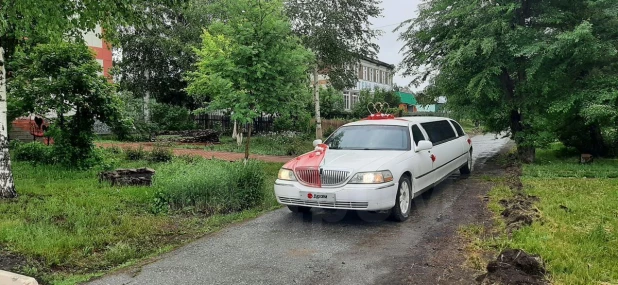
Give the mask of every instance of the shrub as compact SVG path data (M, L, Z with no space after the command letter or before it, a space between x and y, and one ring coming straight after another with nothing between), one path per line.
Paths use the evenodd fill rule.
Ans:
M159 146L153 148L152 152L148 155L148 160L152 162L167 162L172 160L173 156L173 151L169 148Z
M247 209L263 203L265 176L262 162L250 161L246 164L239 162L232 163L213 160L206 160L196 161L189 168L183 160L176 160L171 163L163 165L158 171L154 179L154 185L157 190L153 209L160 210L168 207L175 210L193 210L209 214L222 213Z
M200 156L199 156L184 154L182 155L176 156L177 160L181 161L188 164L193 164L204 160L206 159Z
M195 129L196 125L191 115L191 111L183 107L165 104L153 104L151 109L152 113L152 122L157 125L158 129L163 130L177 131L184 130L188 130Z
M143 146L140 145L137 149L129 147L124 150L125 156L127 160L141 160L145 159L147 154L145 150L144 152Z
M35 142L25 143L15 142L10 149L12 150L12 159L16 161L25 161L33 163L50 164L55 163L54 148L50 146L47 146L39 142Z

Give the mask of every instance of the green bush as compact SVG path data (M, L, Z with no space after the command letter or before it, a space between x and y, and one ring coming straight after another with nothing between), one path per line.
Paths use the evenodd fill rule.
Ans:
M173 157L173 153L172 149L164 147L158 146L153 148L152 152L148 155L148 160L152 162L166 162L171 161Z
M296 139L285 145L286 153L286 155L291 156L297 156L308 152L310 149L309 150L307 144L304 140Z
M132 161L138 160L142 160L146 158L147 154L147 152L142 148L144 147L140 145L138 148L133 148L129 147L124 150L125 156L127 160L134 160Z
M246 165L241 162L232 163L213 160L203 160L194 162L189 168L183 160L177 160L159 167L153 184L157 188L153 208L158 211L168 208L175 210L192 210L209 214L239 211L253 207L263 202L264 194L265 174L263 168L263 163L255 161L249 161Z
M153 104L151 109L152 113L151 119L152 123L156 124L159 130L167 130L172 131L189 130L197 128L195 122L192 117L190 110L183 107L165 104Z
M26 143L16 142L11 145L10 149L12 152L12 159L16 161L25 161L37 164L52 164L56 162L54 155L54 148L50 146L47 146L39 142L34 142Z

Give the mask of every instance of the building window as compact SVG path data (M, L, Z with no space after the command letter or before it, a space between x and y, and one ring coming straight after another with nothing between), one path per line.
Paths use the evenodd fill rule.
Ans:
M363 77L360 79L367 80L368 78L367 74L368 72L368 68L365 66L363 66Z
M380 81L380 77L379 75L380 71L379 70L375 70L375 82L379 82Z
M346 110L350 110L350 94L349 92L345 92L343 93L344 105L344 109Z
M375 81L374 80L374 73L372 68L369 68L369 75L370 75L368 79L371 82Z
M381 71L381 82L379 83L386 84L385 77L385 72L383 71Z
M359 101L359 94L358 92L354 92L353 94L352 92L352 102L351 106L353 109L354 105L356 105Z

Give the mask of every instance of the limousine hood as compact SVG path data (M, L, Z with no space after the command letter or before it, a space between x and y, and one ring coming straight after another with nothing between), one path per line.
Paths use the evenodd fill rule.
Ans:
M334 169L351 170L354 172L374 171L383 170L388 170L388 163L405 153L405 151L387 151L365 150L342 150L328 149L320 166L325 169Z

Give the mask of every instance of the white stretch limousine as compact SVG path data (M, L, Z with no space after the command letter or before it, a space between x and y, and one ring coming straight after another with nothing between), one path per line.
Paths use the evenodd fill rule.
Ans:
M458 168L462 174L469 174L472 168L472 149L471 140L458 123L451 119L436 117L411 117L395 118L389 115L375 114L364 120L347 124L338 129L323 143L319 139L314 142L315 150L294 159L283 166L274 185L274 189L278 202L287 206L292 212L307 212L313 207L329 209L340 209L370 211L391 210L391 217L398 221L404 221L409 217L412 199L445 179Z

